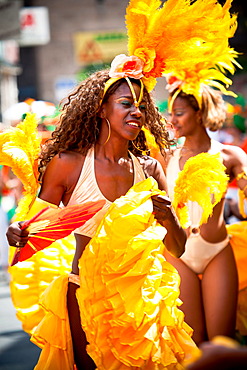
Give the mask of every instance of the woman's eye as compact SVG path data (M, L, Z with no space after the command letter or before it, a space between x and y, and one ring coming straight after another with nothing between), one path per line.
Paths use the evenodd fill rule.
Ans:
M146 104L140 104L139 106L140 110L141 110L145 111L147 108Z
M127 107L130 107L132 105L129 101L125 100L120 102L122 103L121 104Z

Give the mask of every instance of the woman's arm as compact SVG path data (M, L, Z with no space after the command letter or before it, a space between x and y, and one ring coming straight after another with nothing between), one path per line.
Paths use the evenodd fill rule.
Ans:
M247 196L247 155L241 148L234 146L229 145L225 145L223 151L224 164L226 165L228 174L230 175L230 181L231 181L236 178L239 189L244 191L245 196Z
M176 257L180 257L184 253L186 240L187 238L185 232L180 225L177 217L172 206L169 197L157 196L152 197L154 208L154 212L155 216L159 223L167 229L167 233L164 240L164 243L167 249L172 255ZM157 160L149 157L145 164L145 170L148 175L153 177L157 182L160 190L165 190L167 193L167 184L165 175L163 169L161 165Z
M164 243L168 251L174 256L178 258L184 253L185 249L185 245L187 237L185 232L180 225L176 215L171 205L170 199L159 195L152 197L155 217L164 228L165 226L167 233L164 239Z
M48 165L42 180L41 189L38 197L43 200L52 204L59 206L61 202L67 204L72 191L76 183L76 179L79 177L81 166L75 166L75 162L73 159L73 155L64 153L60 156L56 156L52 159ZM28 239L28 232L25 230L21 230L21 226L22 222L13 222L9 227L6 234L8 241L9 245L14 246L18 243L20 247L25 245ZM80 159L80 163L82 166L82 162Z

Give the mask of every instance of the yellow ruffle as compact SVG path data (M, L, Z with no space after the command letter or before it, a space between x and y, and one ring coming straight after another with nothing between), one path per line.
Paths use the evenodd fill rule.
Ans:
M152 214L152 205L151 196L160 193L156 182L153 178L149 178L144 181L133 186L127 194L113 203L101 224L95 236L86 248L79 262L81 286L77 291L77 296L80 307L82 325L89 343L87 350L99 369L115 370L132 369L183 369L183 365L199 355L199 351L191 338L192 330L183 321L184 317L182 312L177 307L182 303L179 299L179 289L180 279L176 269L167 262L163 256L164 246L162 241L166 233L165 229L157 223Z
M238 307L237 314L237 323L236 327L241 335L247 335L247 268L246 270L247 262L247 249L246 245L247 225L247 221L242 221L234 224L227 225L227 231L231 238L230 240L233 250L237 266L239 281Z
M63 239L56 241L49 247L35 254L27 260L19 263L9 268L11 280L10 284L11 296L13 304L16 310L16 316L22 323L23 330L30 334L31 334L44 316L44 310L38 303L41 295L54 279L63 274L70 272L75 249L74 235L71 235ZM11 246L12 251L15 249Z
M72 343L68 317L67 308L67 303L68 275L63 275L53 281L41 297L40 303L46 313L44 318L37 327L31 339L33 343L42 348L41 354L38 362L34 370L74 370L74 364Z

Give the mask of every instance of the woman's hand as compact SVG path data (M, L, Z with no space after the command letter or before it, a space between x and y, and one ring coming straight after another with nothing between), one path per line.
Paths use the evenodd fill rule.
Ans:
M28 240L28 230L26 229L21 229L21 224L22 226L23 222L15 222L11 224L10 225L7 230L6 234L9 245L15 247L24 247Z
M172 207L170 199L166 196L157 195L152 197L153 205L153 213L158 222L167 229L167 233L164 240L165 245L167 249L172 255L176 257L180 257L184 253L186 240L186 234L179 223L178 219Z
M172 208L171 207L171 203L170 199L166 196L156 195L157 196L152 196L153 206L153 213L156 219L162 224L162 221L173 218Z
M215 344L212 342L205 342L200 345L200 349L202 350L202 356L195 362L186 367L186 369L191 370L209 370L207 369L214 370L236 370L234 369L242 370L246 369L247 359L247 349L245 346L241 346L234 348L222 345Z

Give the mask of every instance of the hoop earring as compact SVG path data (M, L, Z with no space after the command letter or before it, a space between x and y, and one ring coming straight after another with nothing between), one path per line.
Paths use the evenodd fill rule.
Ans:
M142 149L137 147L134 143L134 141L132 141L132 146L133 144L134 148L141 152L143 152L143 150Z
M144 150L138 147L134 144L134 141L132 141L132 146L133 144L134 148L141 152L143 154L148 155L150 152L150 150Z
M111 129L109 120L106 118L104 119L106 120L108 127L108 136L104 144L102 145L107 145L105 144L109 141L111 134Z

